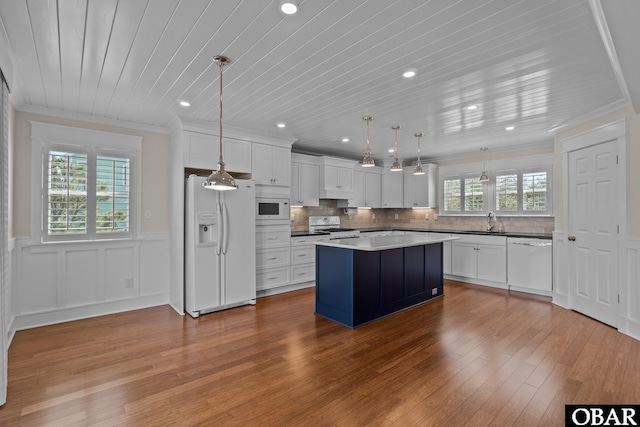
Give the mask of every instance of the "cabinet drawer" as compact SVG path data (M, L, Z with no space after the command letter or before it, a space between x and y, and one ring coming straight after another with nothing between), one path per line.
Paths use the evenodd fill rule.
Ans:
M306 246L292 247L291 252L291 265L296 265L308 263L315 263L315 245L310 245Z
M260 249L256 251L256 268L264 268L284 266L289 265L290 253L290 248L286 247L281 248L267 249Z
M290 267L279 267L277 268L271 268L262 270L257 272L256 279L256 289L259 290L269 289L277 287L282 286L288 285L290 281L289 277Z
M310 281L315 281L315 263L311 264L296 266L291 266L291 283L298 283Z
M328 234L324 234L326 235L305 236L297 237L292 237L291 240L291 246L313 245L315 242L327 239L329 238Z
M256 230L256 248L263 248L283 246L290 246L290 228L276 229L268 227L264 230Z

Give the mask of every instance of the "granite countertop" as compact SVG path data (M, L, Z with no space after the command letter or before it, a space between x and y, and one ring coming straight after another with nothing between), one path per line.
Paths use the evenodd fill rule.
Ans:
M439 229L435 230L406 228L399 228L394 227L390 228L367 228L357 229L362 233L384 231L401 231L424 232L438 233L459 234L480 235L525 238L552 239L552 233L513 232L494 232L465 230L449 230ZM291 232L291 237L298 237L314 235L327 235L330 233L315 233L313 234L306 231Z
M319 245L355 250L370 251L376 251L400 248L414 246L421 246L427 244L432 244L459 239L456 237L450 237L436 238L414 234L409 235L380 236L363 239L359 238L351 238L323 241L319 241L314 244Z

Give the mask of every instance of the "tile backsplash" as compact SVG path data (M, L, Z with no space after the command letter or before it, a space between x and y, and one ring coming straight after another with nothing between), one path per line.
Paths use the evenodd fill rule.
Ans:
M352 208L346 209L337 207L337 200L321 199L319 207L291 208L291 225L292 231L308 231L308 216L325 216L336 215L340 216L342 227L353 228L381 228L385 227L414 228L431 230L446 229L481 231L486 229L487 221L485 217L447 216L437 216L437 209L426 208L414 209L407 208L389 209L358 209ZM503 217L497 216L498 223L502 223L504 231L535 233L551 233L554 229L554 217Z

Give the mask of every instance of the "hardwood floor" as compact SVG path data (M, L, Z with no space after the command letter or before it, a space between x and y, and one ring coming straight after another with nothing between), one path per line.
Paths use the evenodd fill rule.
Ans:
M547 298L446 281L444 297L353 330L314 315L314 289L310 289L259 299L256 307L243 307L194 318L178 316L168 305L17 332L10 349L8 401L0 410L0 426L142 426L195 425L362 426L564 425L565 403L640 403L640 342L585 316L552 305Z

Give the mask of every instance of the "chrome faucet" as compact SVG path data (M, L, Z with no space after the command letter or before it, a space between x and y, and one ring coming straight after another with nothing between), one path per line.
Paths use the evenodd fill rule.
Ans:
M488 232L492 231L494 227L497 222L497 218L495 212L491 211L490 210L487 216L487 230Z

